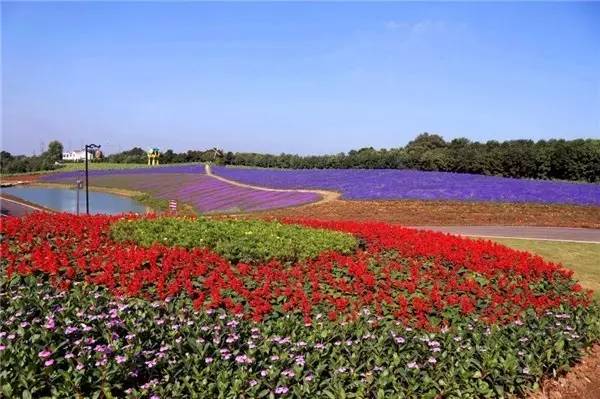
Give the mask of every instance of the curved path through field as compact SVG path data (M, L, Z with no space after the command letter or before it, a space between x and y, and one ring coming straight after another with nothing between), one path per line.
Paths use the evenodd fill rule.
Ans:
M329 202L340 198L341 194L337 192L324 190L302 189L277 189L258 186L246 184L231 180L215 174L212 171L208 162L205 166L205 171L207 175L218 180L225 182L232 185L258 190L276 192L288 192L311 193L315 193L321 196L321 200L307 204L301 206L309 206L311 205Z

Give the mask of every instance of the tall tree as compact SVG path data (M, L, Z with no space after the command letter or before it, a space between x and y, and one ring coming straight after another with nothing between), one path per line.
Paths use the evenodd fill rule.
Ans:
M62 160L63 149L63 145L60 141L54 140L49 143L48 148L48 149L45 154L44 158L45 158L47 162L53 163Z

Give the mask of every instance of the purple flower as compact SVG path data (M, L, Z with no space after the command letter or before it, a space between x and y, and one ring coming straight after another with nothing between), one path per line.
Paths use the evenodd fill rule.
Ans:
M289 389L288 387L284 386L277 386L275 390L275 394L282 395L288 393Z
M68 326L65 330L65 334L68 335L75 333L77 330L78 332L78 328L70 326Z
M209 364L213 362L215 360L211 357L207 357L204 359L206 364Z
M343 197L349 199L404 199L517 202L556 203L588 205L600 205L600 185L542 180L518 179L470 174L391 169L311 169L291 170L240 168L213 166L212 170L215 174L244 183L282 189L324 189L342 192Z
M51 352L47 350L43 350L38 353L38 356L43 359L48 357L52 355L52 352Z
M235 357L235 361L238 363L243 364L250 364L252 363L252 359L245 355L239 355Z
M6 346L4 345L0 345L0 351L4 351L6 348Z
M290 369L285 369L281 374L289 378L293 378L295 375L294 371Z
M119 364L123 363L127 361L127 356L125 356L117 355L115 358L116 362Z
M252 387L258 384L259 383L255 380L250 380L249 382L249 386Z
M55 329L55 320L52 318L47 318L46 322L44 326L47 329L51 330Z

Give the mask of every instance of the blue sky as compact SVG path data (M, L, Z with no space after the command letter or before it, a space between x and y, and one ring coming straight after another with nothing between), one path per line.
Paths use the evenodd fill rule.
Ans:
M600 3L84 3L2 3L2 148L14 153L32 153L53 139L60 139L68 149L89 142L101 143L108 153L136 146L170 148L178 151L216 146L235 151L311 153L334 153L362 147L397 147L405 144L419 132L436 132L448 139L464 136L474 140L600 137Z

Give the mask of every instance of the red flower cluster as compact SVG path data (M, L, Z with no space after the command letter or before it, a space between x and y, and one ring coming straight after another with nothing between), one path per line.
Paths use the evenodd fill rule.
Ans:
M301 261L291 265L276 261L252 264L233 264L211 250L203 248L187 249L156 244L149 248L115 242L110 237L110 226L118 217L36 213L23 218L4 218L1 223L1 266L8 274L46 274L56 286L67 289L74 280L104 285L117 295L163 298L184 293L190 296L198 308L224 308L260 320L274 312L300 312L308 323L319 313L331 318L353 318L365 307L379 314L393 315L404 323L426 328L460 314L474 314L490 323L516 320L527 308L542 312L562 305L575 306L590 304L590 292L582 290L571 277L571 272L531 254L514 250L488 241L476 241L445 234L421 231L380 223L330 222L311 220L284 220L284 222L347 232L356 235L365 245L351 255L327 252L314 259Z

